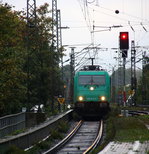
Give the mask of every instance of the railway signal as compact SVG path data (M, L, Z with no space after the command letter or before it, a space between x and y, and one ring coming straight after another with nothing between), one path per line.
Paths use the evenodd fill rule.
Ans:
M120 50L128 50L129 48L129 33L127 32L120 32Z
M120 32L119 39L120 50L121 50L123 61L123 103L125 107L126 103L126 96L125 81L125 66L126 62L127 54L129 47L129 33L127 32Z

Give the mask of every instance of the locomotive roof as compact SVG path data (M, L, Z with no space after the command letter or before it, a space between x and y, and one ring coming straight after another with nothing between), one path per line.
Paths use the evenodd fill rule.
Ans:
M87 65L83 67L80 71L102 71L104 70L100 68L102 67L98 65Z
M97 71L93 70L85 71L82 70L75 73L77 74L74 75L78 76L76 75L108 75L109 76L108 72L104 70Z
M75 73L77 74L74 75L103 75L107 74L109 76L108 72L105 70L100 68L102 67L98 65L86 65L88 66L84 66L84 68Z
M82 74L108 74L107 71L104 70L100 71L102 70L98 71L92 71L88 70L90 71L86 71L80 70L82 71L78 71L77 73Z

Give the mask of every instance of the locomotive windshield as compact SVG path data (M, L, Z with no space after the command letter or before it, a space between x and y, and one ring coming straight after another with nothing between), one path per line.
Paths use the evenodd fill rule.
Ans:
M91 85L89 84L98 85L105 85L105 76L103 75L80 75L79 78L79 84L82 85Z

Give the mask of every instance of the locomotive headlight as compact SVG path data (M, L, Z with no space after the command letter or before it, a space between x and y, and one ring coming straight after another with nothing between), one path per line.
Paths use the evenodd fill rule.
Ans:
M83 101L84 100L83 96L79 96L78 99L79 101Z
M104 96L102 96L100 97L101 101L105 101L106 99L106 97Z
M90 87L90 90L93 91L94 89L94 87Z

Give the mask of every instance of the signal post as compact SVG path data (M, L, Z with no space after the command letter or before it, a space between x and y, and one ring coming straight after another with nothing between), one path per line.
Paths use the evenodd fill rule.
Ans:
M129 47L129 33L127 32L120 32L119 40L120 50L122 51L123 65L123 105L126 106L126 96L125 81L125 67L127 55L128 53L127 54Z

